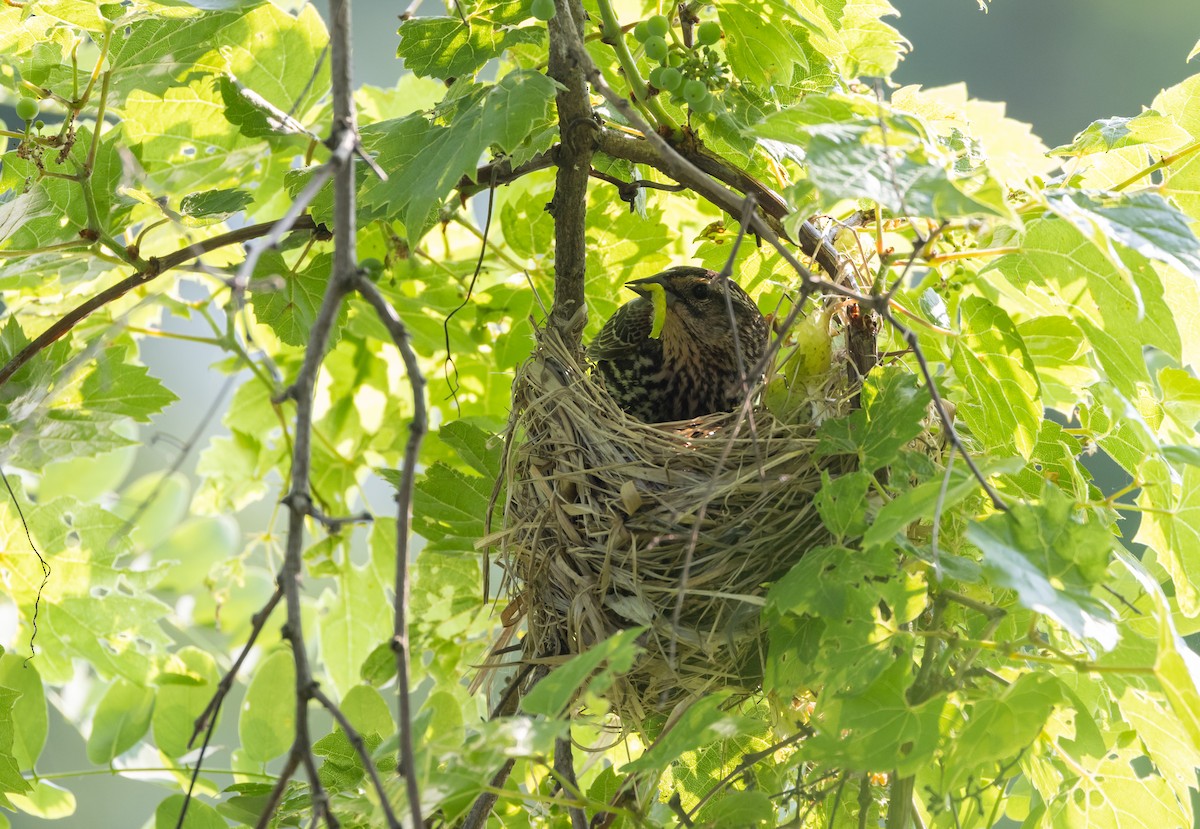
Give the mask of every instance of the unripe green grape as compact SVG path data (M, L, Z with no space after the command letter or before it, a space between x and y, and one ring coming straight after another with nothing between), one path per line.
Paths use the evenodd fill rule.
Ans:
M683 75L678 69L668 66L663 66L657 68L654 72L658 72L658 81L654 82L655 86L669 92L674 91L680 87L683 81Z
M34 122L34 128L39 131L45 128L45 124L43 120L39 119Z
M696 31L697 42L701 45L712 45L718 42L721 37L721 29L719 24L714 21L705 21L699 25Z
M691 107L697 107L700 101L708 97L709 93L705 84L701 81L694 79L690 79L683 84L682 91L682 97Z
M40 108L38 102L31 98L22 98L16 103L15 108L17 116L26 122L33 121L38 115Z
M641 21L634 26L633 33L634 38L639 42L644 43L651 35L647 21Z
M711 111L715 104L715 100L713 96L706 91L704 95L694 102L689 104L690 108L696 113L705 114Z
M556 10L554 0L533 0L531 7L531 12L536 19L543 21L547 21L554 17Z
M668 45L663 37L652 35L645 40L644 47L646 56L650 59L656 61L662 61L668 56Z
M676 51L670 51L666 62L668 66L677 67L682 66L685 61L685 57L680 51L674 50Z
M654 15L646 21L647 28L650 35L665 38L669 28L669 20L663 15Z

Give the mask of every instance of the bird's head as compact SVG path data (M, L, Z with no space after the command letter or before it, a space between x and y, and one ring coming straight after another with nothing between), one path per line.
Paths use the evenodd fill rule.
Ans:
M705 344L722 345L730 338L732 326L729 311L731 305L739 332L758 328L762 323L762 316L753 300L732 280L720 277L716 272L699 267L682 266L669 269L653 276L628 282L627 286L644 298L653 301L654 286L661 286L666 305L666 320L663 329L663 337L686 336Z

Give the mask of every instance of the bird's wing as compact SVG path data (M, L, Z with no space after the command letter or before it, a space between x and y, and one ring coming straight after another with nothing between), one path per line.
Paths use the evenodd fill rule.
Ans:
M631 352L636 352L641 344L650 337L653 326L653 308L650 300L640 297L623 305L612 315L589 345L587 351L588 356L594 360L610 360L629 356Z

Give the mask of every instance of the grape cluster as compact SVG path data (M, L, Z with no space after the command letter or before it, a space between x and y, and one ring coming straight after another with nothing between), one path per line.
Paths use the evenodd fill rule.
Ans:
M655 15L637 24L633 30L634 38L641 43L646 57L658 64L649 74L650 84L659 91L667 93L675 103L686 103L694 112L705 113L711 111L715 103L711 90L720 86L726 70L720 55L713 47L722 37L720 25L714 21L704 21L695 30L693 49L685 49L666 40L671 24L665 15Z

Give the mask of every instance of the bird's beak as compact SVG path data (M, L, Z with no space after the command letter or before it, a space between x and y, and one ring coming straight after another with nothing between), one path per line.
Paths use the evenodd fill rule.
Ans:
M632 290L640 296L644 298L651 298L650 290L647 286L653 284L661 286L664 291L668 304L674 303L676 297L666 281L663 274L657 274L653 276L630 281L626 283L626 287Z

